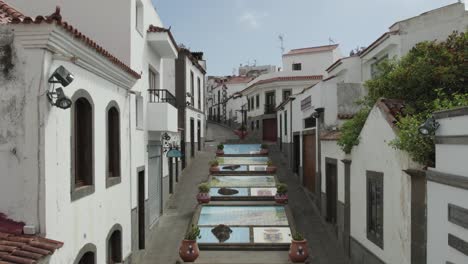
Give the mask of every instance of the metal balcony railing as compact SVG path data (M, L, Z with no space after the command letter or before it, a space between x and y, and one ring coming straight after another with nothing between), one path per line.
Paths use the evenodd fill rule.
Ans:
M149 97L149 102L152 103L168 103L175 107L176 107L176 99L174 95L170 92L168 90L162 89L148 89Z
M264 113L265 114L272 114L276 112L275 110L276 108L275 104L265 104Z

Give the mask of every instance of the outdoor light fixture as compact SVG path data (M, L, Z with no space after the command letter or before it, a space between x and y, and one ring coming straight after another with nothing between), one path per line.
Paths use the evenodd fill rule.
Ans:
M64 87L68 86L72 81L73 83L74 78L73 74L70 73L65 67L61 66L58 68L57 68L49 79L48 82L51 83L59 83Z
M437 129L438 129L440 125L434 118L435 117L429 117L423 124L419 126L418 130L420 134L426 136L432 134L434 134Z
M67 109L71 107L72 103L71 99L67 97L64 93L62 88L58 88L52 91L47 91L47 96L51 105L55 106L62 109Z
M316 108L314 114L313 112L312 117L317 118L319 118L321 114L322 113L324 112L324 108L322 107L318 107L320 108Z

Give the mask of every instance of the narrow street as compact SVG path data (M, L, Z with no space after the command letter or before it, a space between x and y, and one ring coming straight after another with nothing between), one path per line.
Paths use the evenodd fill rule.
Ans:
M215 124L208 124L207 137L211 141L206 143L206 150L198 154L195 159L183 173L180 181L176 186L175 194L169 200L164 214L151 232L145 255L140 263L151 264L163 264L182 263L178 254L179 245L194 213L197 203L195 198L198 184L207 180L208 176L208 162L213 159L217 144L228 139L234 140L231 130ZM306 263L323 264L342 264L347 263L346 259L336 241L318 215L315 206L299 184L295 176L291 175L283 156L273 144L270 148L270 157L278 167L277 175L281 182L287 183L289 187L289 205L292 210L297 227L305 236L309 243L310 258ZM288 251L206 251L200 250L200 256L195 263L216 264L236 264L247 263L251 264L272 263L283 264L288 263Z

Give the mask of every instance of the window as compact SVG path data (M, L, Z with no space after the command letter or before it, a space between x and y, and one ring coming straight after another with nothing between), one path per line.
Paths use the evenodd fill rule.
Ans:
M154 71L150 69L149 70L149 81L150 97L149 101L152 102L160 102L160 96L159 91L156 91L156 89L158 89L159 78L158 74Z
M304 119L304 126L305 130L307 128L312 128L316 127L316 119L312 117L309 117Z
M257 131L259 128L259 122L260 124L259 120L256 120L256 125Z
M140 130L144 129L143 128L143 98L140 94L140 96L136 96L136 105L135 103L136 111L135 109L136 115L136 128Z
M190 91L191 95L191 106L194 107L195 107L194 102L194 95L195 97L194 90L194 74L192 70L191 73L191 82L190 86L191 92ZM219 96L219 91L218 93L218 98Z
M119 230L115 230L110 237L108 241L108 248L107 259L108 257L107 263L121 263L122 261L122 244L121 231Z
M84 246L83 246L77 255L76 259L72 262L74 263L79 264L95 264L96 262L96 252L97 250L95 245L90 243L89 243Z
M300 63L293 63L292 66L292 70L295 71L301 71L302 69L302 64Z
M249 98L251 99L251 105L253 111L255 105L254 104L254 97Z
M251 129L253 132L254 128L254 121L251 121Z
M256 96L256 108L258 109L260 105L260 96L258 93Z
M71 113L72 117L72 181L71 200L77 200L94 192L94 144L93 107L91 98L87 92L81 90L76 93L77 97L73 104Z
M120 183L121 177L121 165L120 158L121 160L120 145L120 122L119 111L116 102L111 102L108 107L107 114L107 167L106 188L116 184Z
M383 200L384 196L383 189L383 173L371 171L366 171L367 185L367 238L378 246L383 249Z
M283 134L287 135L287 110L285 110L284 113L284 127L285 133Z
M380 74L380 70L379 66L384 60L388 59L388 55L384 55L384 56L378 59L374 57L375 62L371 64L371 77L372 79L376 77Z
M197 79L198 96L198 109L201 110L201 81L199 77Z
M143 5L141 1L139 0L136 3L136 11L135 15L136 19L136 29L140 34L141 36L143 33L143 23L144 19L143 14Z
M285 101L289 98L291 94L291 90L283 90L283 101Z
M95 254L92 252L87 252L87 254L86 252L80 260L79 260L78 264L94 264L95 262Z

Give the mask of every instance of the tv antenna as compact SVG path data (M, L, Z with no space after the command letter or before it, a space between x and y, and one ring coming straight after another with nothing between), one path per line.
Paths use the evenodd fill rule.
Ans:
M283 55L285 51L284 42L284 34L279 34L278 38L280 42L280 44L281 54Z
M334 41L336 40L333 40L330 36L328 40L330 45L337 43Z

